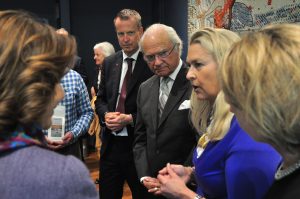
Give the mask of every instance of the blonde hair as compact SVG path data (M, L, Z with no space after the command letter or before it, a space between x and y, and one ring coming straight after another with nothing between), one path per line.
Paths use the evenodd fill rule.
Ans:
M245 118L255 127L256 132L260 134L264 140L277 146L299 153L295 147L299 147L300 143L300 78L300 26L293 24L281 24L279 25L271 25L255 33L251 33L245 36L241 41L234 45L233 49L228 53L222 64L220 73L222 86L225 94L230 104L239 109L245 114Z
M191 113L190 117L193 125L198 131L203 133L206 132L210 140L219 140L223 138L229 129L231 120L233 115L229 110L229 105L225 101L223 92L219 92L214 104L210 104L207 100L197 100L196 95L192 90L191 101ZM193 34L190 40L190 44L199 44L211 54L219 66L227 50L229 50L233 43L239 40L239 36L235 33L225 29L221 29L205 28L198 31ZM209 126L207 126L209 120L210 120L210 116L212 120Z
M47 109L48 105L55 94L54 89L57 84L65 73L68 66L71 66L74 61L74 56L76 52L76 44L75 39L71 36L65 36L57 34L53 28L48 25L42 23L28 13L20 11L6 10L8 11L0 11L0 83L0 136L8 136L18 125L29 126L36 124Z

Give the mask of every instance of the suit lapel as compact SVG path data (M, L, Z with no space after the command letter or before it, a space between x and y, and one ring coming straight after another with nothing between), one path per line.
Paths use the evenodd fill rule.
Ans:
M178 104L187 91L188 90L187 88L189 85L189 83L187 79L186 78L186 68L184 67L182 67L179 72L176 78L170 93L166 104L161 117L159 121L159 123L158 127L160 127L163 122L164 122L170 113Z
M116 107L117 99L118 99L120 79L121 76L122 66L123 59L122 52L117 55L115 63L113 63L113 74L112 78L113 82L113 87L112 87L114 95L112 99L114 100L113 105L114 109Z
M151 110L152 115L153 125L154 129L156 129L158 124L158 106L159 90L159 83L160 79L157 75L156 77L150 86L150 88L149 92L151 93L150 96L149 101L151 101L153 106Z
M131 91L132 91L139 78L139 77L143 76L140 74L143 74L143 67L140 66L145 63L142 63L142 58L143 60L142 54L140 51L139 54L137 58L135 66L131 77L129 83L127 90L127 96L130 95Z

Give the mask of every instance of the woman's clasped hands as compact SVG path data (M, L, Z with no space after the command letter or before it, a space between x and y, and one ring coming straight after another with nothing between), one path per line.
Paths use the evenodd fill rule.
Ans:
M189 181L194 169L190 167L185 167L181 165L177 165L168 163L165 168L159 171L157 178L160 183L160 190L155 193L163 195L168 198L181 198L182 194L185 193L191 192L191 191L186 185Z

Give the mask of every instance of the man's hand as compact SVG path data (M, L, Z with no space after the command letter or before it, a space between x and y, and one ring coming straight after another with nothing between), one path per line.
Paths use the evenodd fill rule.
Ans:
M91 90L91 94L92 98L97 95L96 94L94 87L92 85Z
M105 114L105 119L106 127L112 131L118 131L122 129L127 125L131 123L133 119L131 114L125 114L118 112L109 112Z
M45 136L46 140L48 144L48 147L54 150L58 150L58 149L62 148L70 143L73 139L73 134L71 132L67 132L63 138L62 137L62 141L53 141L47 138L49 137Z

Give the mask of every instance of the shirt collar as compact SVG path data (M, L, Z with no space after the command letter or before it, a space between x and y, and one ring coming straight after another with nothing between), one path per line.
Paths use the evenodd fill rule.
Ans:
M140 46L139 48L134 54L130 56L130 58L132 58L136 61L140 51ZM123 58L123 62L127 57L128 59L129 56L126 55L122 49Z

